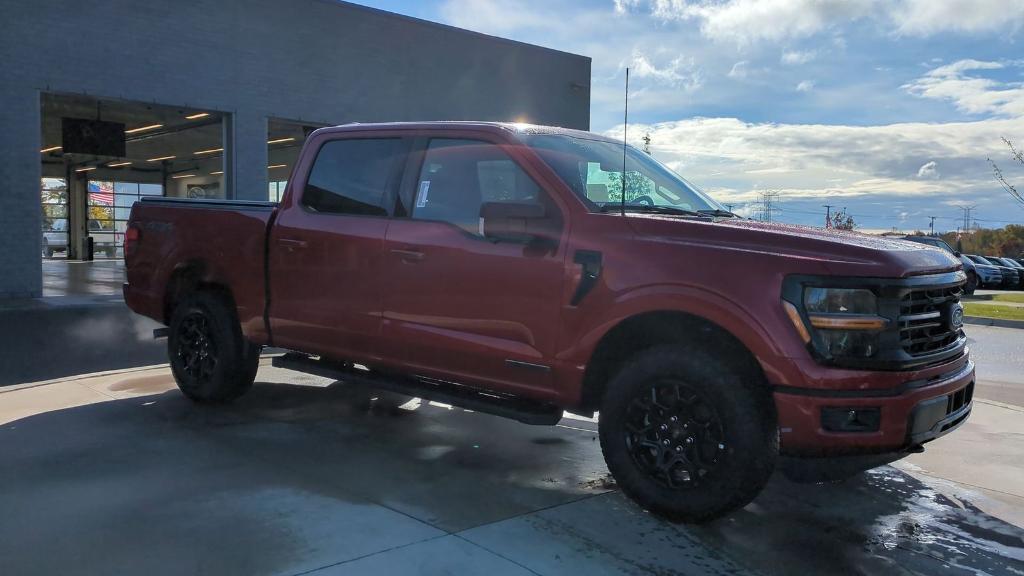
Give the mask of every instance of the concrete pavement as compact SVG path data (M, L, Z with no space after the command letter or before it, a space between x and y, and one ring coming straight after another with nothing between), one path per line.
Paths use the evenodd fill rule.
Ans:
M979 403L974 416L959 432L930 444L929 451L897 467L884 467L841 485L805 486L774 478L765 493L744 510L707 527L686 527L663 523L635 507L608 482L592 421L565 419L559 427L532 427L480 414L414 401L399 408L369 401L364 390L263 365L254 390L234 404L217 408L195 406L180 396L163 366L31 386L7 387L0 396L0 574L501 574L1019 574L1024 572L1024 535L1019 517L1021 476L1020 452L1005 448L1024 433L1023 421L996 404ZM964 457L936 464L922 458L944 450ZM1007 494L995 501L987 491Z

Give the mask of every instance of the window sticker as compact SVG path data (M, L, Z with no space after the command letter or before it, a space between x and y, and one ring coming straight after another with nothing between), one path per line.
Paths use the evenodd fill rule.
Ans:
M418 192L415 206L418 208L422 208L426 206L428 201L428 194L431 181L421 181Z

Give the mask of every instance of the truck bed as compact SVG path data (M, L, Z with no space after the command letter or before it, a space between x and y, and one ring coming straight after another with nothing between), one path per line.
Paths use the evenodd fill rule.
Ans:
M261 342L267 337L263 319L266 300L266 240L268 228L276 213L277 203L254 201L165 198L143 198L133 206L129 224L140 229L140 238L135 249L125 255L128 273L124 296L132 308L161 322L167 322L168 301L173 298L175 282L200 282L231 286L243 332L254 341Z

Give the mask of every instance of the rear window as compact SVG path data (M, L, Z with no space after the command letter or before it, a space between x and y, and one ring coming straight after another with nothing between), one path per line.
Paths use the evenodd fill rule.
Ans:
M313 211L326 213L380 216L388 216L395 201L392 193L397 162L403 157L404 143L400 138L387 139L360 139L336 140L325 143L319 151L306 184L301 203Z

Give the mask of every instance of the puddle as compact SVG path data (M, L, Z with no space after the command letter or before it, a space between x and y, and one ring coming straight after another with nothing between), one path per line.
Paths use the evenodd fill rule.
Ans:
M163 375L144 376L120 380L109 386L107 390L118 392L131 392L141 394L155 394L163 392L175 387L173 379L169 374L161 374Z

